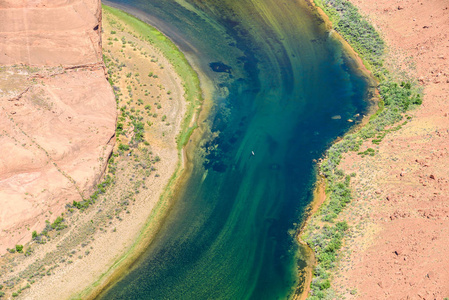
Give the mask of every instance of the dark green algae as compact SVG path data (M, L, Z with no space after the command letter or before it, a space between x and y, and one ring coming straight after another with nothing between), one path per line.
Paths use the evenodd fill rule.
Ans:
M176 43L203 75L211 79L213 83L212 107L205 121L200 124L202 136L198 143L189 147L189 156L193 166L188 175L175 189L174 205L147 249L128 271L101 294L99 299L285 299L301 292L303 279L298 272L306 266L294 234L304 217L305 209L312 199L312 189L316 176L313 160L320 158L331 142L349 130L352 124L346 121L367 110L368 80L355 67L354 61L344 53L341 46L326 29L325 25L313 8L306 1L240 0L185 0L125 0L112 3L126 6L129 11L138 10L141 18L156 26ZM341 119L331 118L340 114Z

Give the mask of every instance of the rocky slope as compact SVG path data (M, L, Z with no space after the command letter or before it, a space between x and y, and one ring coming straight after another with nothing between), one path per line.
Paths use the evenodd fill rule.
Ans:
M101 178L114 143L116 108L114 94L105 76L101 53L101 0L0 0L0 117L0 254L17 244L23 244L30 240L32 230L41 231L45 226L45 220L52 221L64 211L67 203L79 201L88 196Z
M413 118L401 130L387 136L379 146L367 145L379 151L375 156L362 159L355 154L349 155L342 164L347 173L357 172L354 187L356 199L344 216L353 226L352 238L347 239L347 257L341 264L335 287L349 299L442 299L449 296L449 271L449 257L446 252L449 242L449 154L448 150L449 124L449 38L449 6L447 1L439 0L420 1L402 0L350 0L380 29L389 47L390 69L402 70L418 79L424 88L424 97L422 107L409 113Z

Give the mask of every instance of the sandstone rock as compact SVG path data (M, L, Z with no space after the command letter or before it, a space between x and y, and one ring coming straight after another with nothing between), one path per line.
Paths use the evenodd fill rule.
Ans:
M111 88L105 77L101 53L101 11L100 0L0 0L0 65L10 65L0 69L0 100L2 104L0 111L0 184L0 255L16 244L24 244L29 241L33 230L40 232L45 226L45 219L52 221L65 210L65 205L75 200L80 201L90 195L103 174L114 143L116 116L115 98ZM12 67L13 64L33 65L33 69L26 66Z
M40 0L28 1L2 0L0 4L0 48L0 64L5 65L19 64L56 66L60 65L71 66L83 64L91 64L101 62L101 11L100 0Z

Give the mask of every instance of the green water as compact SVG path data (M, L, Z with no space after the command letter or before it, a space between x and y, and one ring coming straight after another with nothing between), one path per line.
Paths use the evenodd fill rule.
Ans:
M319 159L333 140L347 131L351 125L347 120L366 110L367 80L352 68L353 62L343 54L341 47L325 29L323 22L304 1L285 0L118 0L112 2L140 12L140 17L154 24L177 43L190 59L214 83L213 106L207 120L200 125L205 133L190 155L194 166L189 177L177 189L173 208L157 235L144 254L123 277L100 295L100 299L284 299L290 297L302 283L297 271L304 266L294 234L312 195L311 191L315 178L313 159ZM341 119L331 118L340 114Z

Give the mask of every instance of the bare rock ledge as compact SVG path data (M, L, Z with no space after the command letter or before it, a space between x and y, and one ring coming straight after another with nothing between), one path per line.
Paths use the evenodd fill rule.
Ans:
M45 220L52 221L64 211L66 204L88 197L102 177L115 142L115 130L117 113L114 95L104 73L101 44L101 0L0 0L0 194L0 255L17 244L23 244L29 241L33 230L40 232L45 226Z

